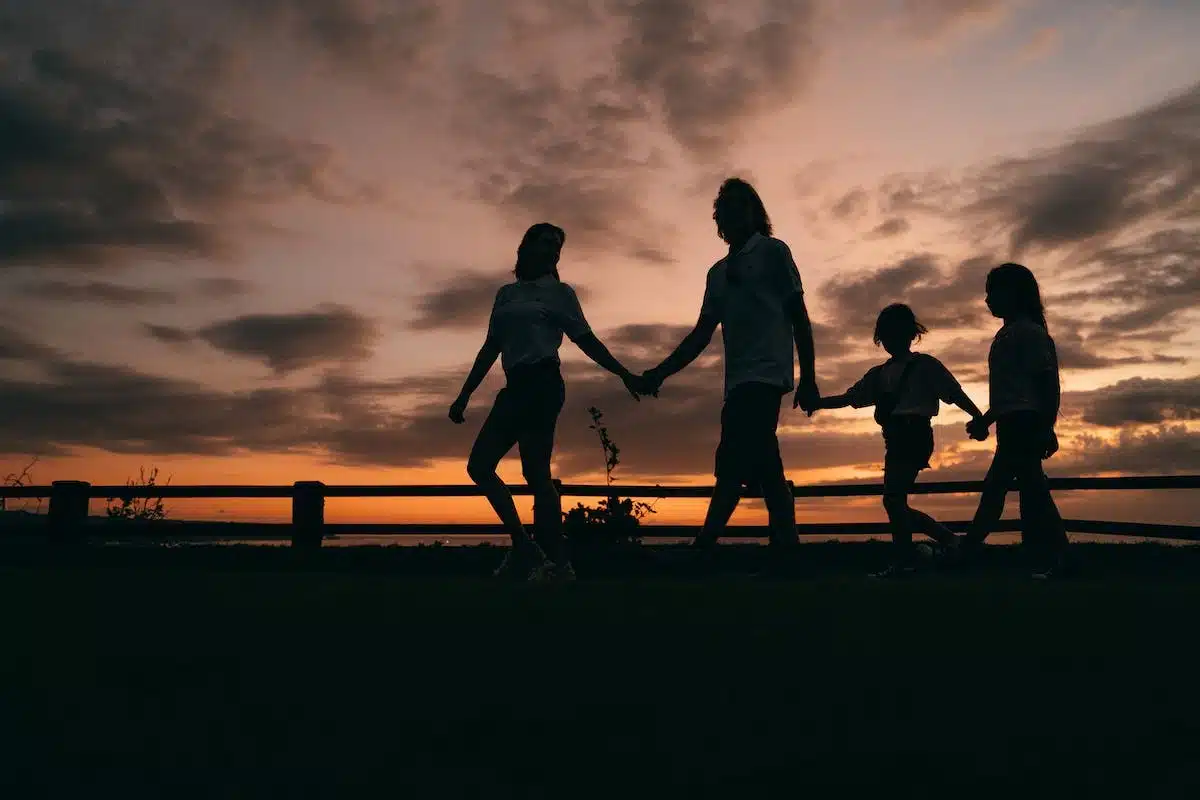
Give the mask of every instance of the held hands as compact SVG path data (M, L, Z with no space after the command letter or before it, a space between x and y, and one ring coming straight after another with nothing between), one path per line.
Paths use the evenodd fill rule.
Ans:
M810 417L820 408L820 393L814 377L802 378L796 390L793 403L793 408L799 407Z
M984 441L988 438L989 432L989 426L985 422L984 417L975 417L966 423L966 430L968 437L976 441Z
M448 415L450 420L456 424L462 424L465 420L464 416L469 397L461 395L451 404Z

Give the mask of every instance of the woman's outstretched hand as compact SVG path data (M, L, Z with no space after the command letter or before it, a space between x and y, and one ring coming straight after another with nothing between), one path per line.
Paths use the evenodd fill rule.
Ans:
M450 420L456 424L462 424L465 420L465 410L468 402L468 398L461 395L451 404L448 415Z

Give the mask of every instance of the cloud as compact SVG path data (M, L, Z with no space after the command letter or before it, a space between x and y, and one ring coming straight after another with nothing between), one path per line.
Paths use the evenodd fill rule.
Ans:
M497 207L517 228L537 219L550 219L564 226L575 243L585 251L613 252L654 264L673 263L665 242L675 235L646 200L653 182L677 155L696 167L723 161L732 142L749 121L793 99L805 89L817 55L810 31L813 23L812 3L789 0L756 0L734 10L717 2L696 3L679 0L610 0L604 4L509 5L497 24L501 53L494 58L496 67L463 68L457 82L457 128L467 143L466 163L482 200ZM562 51L565 41L572 42L571 52Z
M1123 427L1131 425L1200 420L1200 376L1176 379L1132 378L1089 392L1068 393L1064 398L1064 405L1078 409L1083 422L1108 427Z
M150 337L162 343L171 345L187 343L193 340L193 334L181 328L164 325L146 323L142 327Z
M836 277L819 289L822 301L830 306L833 316L847 329L858 331L869 341L878 312L893 302L908 303L920 319L931 328L968 328L976 326L985 319L987 313L982 301L986 272L997 263L988 257L978 257L962 261L946 274L940 267L941 257L931 253L917 253L883 268Z
M1059 29L1051 27L1044 27L1035 31L1017 54L1017 61L1024 64L1040 61L1050 56L1060 48L1062 43L1062 33Z
M1007 17L1016 3L1011 0L902 0L900 8L900 26L906 33L923 41L931 41L950 38L975 30L986 29L997 25Z
M226 353L261 360L278 373L286 373L321 364L360 360L368 358L380 332L377 323L344 306L327 303L310 312L279 314L251 314L206 326L195 333L196 337Z
M57 353L54 349L36 341L8 325L0 323L0 361L35 361L48 358L56 357Z
M125 285L102 281L79 283L55 279L43 279L27 283L17 288L22 294L44 300L60 302L83 302L118 307L146 307L170 304L177 300L176 294L166 290Z
M232 66L228 48L190 36L170 7L131 2L109 18L87 4L72 4L78 13L71 26L55 26L48 10L35 4L11 7L0 40L7 61L0 82L0 116L6 123L0 131L0 265L94 266L126 261L135 251L196 258L227 253L237 226L231 212L244 212L257 203L305 195L334 200L341 190L332 172L330 148L287 137L232 114L214 99ZM137 29L142 39L132 43L129 31Z
M1123 472L1135 474L1188 474L1200 471L1200 432L1181 424L1171 424L1143 430L1122 430L1114 441L1087 434L1073 437L1059 465L1059 470L1073 474L1093 474L1107 472Z
M867 234L867 238L890 238L904 234L911 230L911 225L908 220L902 217L891 217L881 222Z
M980 232L1006 234L1011 253L1016 257L1030 251L1082 245L1108 244L1117 234L1149 221L1193 218L1200 206L1200 93L1200 83L1150 108L1087 129L1065 144L1027 156L1003 160L985 168L962 184L963 202L954 212L968 215Z
M260 0L252 3L228 2L229 9L254 25L260 34L277 37L280 31L325 56L333 67L347 69L390 84L400 83L425 63L444 19L440 5L434 0L403 0L399 2L380 3L357 0Z
M862 217L869 209L870 196L866 190L861 187L856 187L845 194L831 206L830 211L833 216L840 220L857 219Z

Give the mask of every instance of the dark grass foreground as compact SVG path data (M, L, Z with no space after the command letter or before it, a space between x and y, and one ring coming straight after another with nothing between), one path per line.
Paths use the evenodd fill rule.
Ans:
M936 575L903 584L873 585L862 578L859 561L876 566L881 548L812 550L820 571L806 580L776 581L687 573L587 580L569 586L499 585L468 574L496 555L376 553L375 568L347 566L364 555L316 554L302 564L284 550L227 561L229 552L111 551L64 559L7 552L0 576L4 639L0 668L0 796L419 797L1074 797L1200 797L1200 648L1195 641L1200 594L1194 553L1162 548L1103 546L1088 548L1090 576L1070 584L1033 584L998 550L992 568L971 576ZM400 565L417 556L460 574L418 579Z

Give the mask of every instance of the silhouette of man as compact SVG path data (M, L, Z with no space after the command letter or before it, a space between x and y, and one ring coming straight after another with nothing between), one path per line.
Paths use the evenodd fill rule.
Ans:
M787 244L773 237L771 222L760 197L749 183L734 177L723 182L715 200L713 217L719 235L728 245L728 254L709 269L701 312L694 328L662 363L643 375L652 390L696 359L708 345L719 323L722 329L725 367L724 405L721 416L721 439L715 455L715 488L702 529L692 546L708 550L718 541L739 501L743 486L761 488L770 518L771 542L776 553L797 543L794 500L786 478L776 435L782 398L794 387L793 345L800 359L800 378L792 405L811 413L820 400L815 378L812 330L803 295L801 279Z

